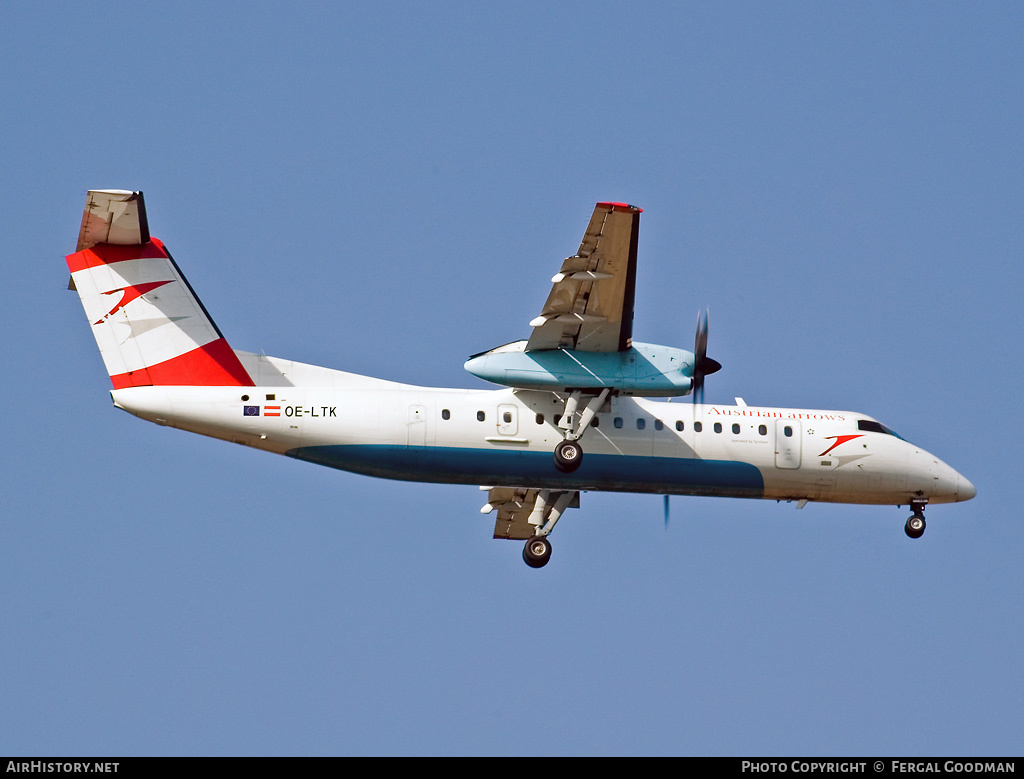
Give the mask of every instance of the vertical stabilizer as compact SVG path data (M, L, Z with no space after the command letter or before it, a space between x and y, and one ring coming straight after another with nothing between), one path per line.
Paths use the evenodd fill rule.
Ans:
M160 240L150 237L142 193L117 190L95 190L88 193L77 250L66 258L72 277L72 288L77 291L115 389L148 385L253 386L253 382Z

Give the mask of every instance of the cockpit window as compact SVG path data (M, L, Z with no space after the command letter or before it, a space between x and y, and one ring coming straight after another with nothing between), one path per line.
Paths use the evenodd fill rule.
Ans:
M902 440L906 440L894 431L878 422L871 420L862 420L864 419L858 421L858 429L867 432L876 432L894 436Z

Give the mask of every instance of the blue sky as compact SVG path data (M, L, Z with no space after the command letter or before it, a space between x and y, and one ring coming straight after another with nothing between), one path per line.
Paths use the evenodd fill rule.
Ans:
M233 3L97 6L16 2L4 6L0 176L9 193L3 218L8 398L0 521L0 754L1021 754L1024 693L1019 452L1022 106L1024 16L1018 3L699 4ZM864 411L946 460L979 488L973 502L929 508L927 534L917 543L903 536L906 509L675 498L667 531L658 496L588 494L557 528L551 565L537 572L522 565L520 544L494 541L475 488L387 482L333 471L150 425L112 408L107 379L61 257L73 250L87 188L144 189L153 230L169 247L233 347L414 383L484 387L461 368L468 355L527 335L558 263L576 248L595 201L618 200L643 206L635 331L638 340L689 347L698 309L711 307L710 352L725 368L708 380L707 401Z

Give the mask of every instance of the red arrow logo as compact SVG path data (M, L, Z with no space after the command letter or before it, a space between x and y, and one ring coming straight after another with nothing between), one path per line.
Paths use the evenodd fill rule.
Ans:
M104 293L106 295L112 295L118 292L122 292L123 294L119 302L103 317L93 324L96 325L100 324L106 319L129 303L143 295L159 287L172 282L174 279L163 281L149 282L133 286L115 289Z
M835 442L827 449L818 456L820 457L827 454L840 445L857 438L862 437L863 434L854 434L850 435L830 436L825 438L825 440L835 439Z

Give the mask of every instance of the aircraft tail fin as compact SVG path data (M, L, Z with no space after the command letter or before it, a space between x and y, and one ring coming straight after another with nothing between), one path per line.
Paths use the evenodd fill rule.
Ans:
M71 276L70 288L77 291L115 389L152 385L253 386L253 381L208 314L161 240L150 237L142 192L115 190L90 190L88 194L76 252L66 257Z

